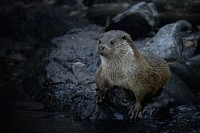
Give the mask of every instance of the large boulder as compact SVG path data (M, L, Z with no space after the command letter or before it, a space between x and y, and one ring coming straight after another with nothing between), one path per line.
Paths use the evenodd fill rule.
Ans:
M159 16L161 21L161 25L166 25L164 24L170 23L176 21L180 19L184 19L191 22L191 23L195 24L199 24L200 20L200 1L196 0L153 0L153 2L157 8L158 10Z
M156 26L158 22L158 14L152 3L146 4L148 3L142 2L139 3L134 5L127 10L119 14L115 17L114 17L109 25L108 24L107 30L117 29L119 30L123 30L127 32L132 35L134 40L135 39L147 36Z
M187 59L193 56L194 56L195 52L199 42L200 36L200 34L193 33L192 30L193 30L192 25L188 22L184 20L181 20L174 23L168 24L162 27L152 39L148 41L142 50L146 52L151 52L155 54L168 60L169 61L174 61Z
M65 35L64 36L53 39L51 48L45 53L43 51L41 58L38 62L33 70L25 80L25 89L28 94L30 94L33 99L44 103L49 110L69 110L81 119L90 119L129 120L128 112L130 107L135 101L133 93L122 88L117 87L108 92L106 99L102 103L98 104L95 103L96 87L94 81L96 72L100 59L95 53L95 48L97 44L97 40L96 40L102 29L101 27L91 25L84 29L80 29L72 30ZM172 73L169 81L163 89L162 93L155 97L145 105L143 112L143 117L147 119L157 117L162 117L162 109L169 113L169 109L175 104L185 104L192 103L193 94L184 82L179 77Z
M48 106L52 108L61 109L65 106L69 104L71 105L71 97L77 93L82 92L94 93L95 88L94 83L94 74L97 68L97 56L95 53L96 42L97 37L100 33L101 27L95 26L89 26L85 29L80 29L72 30L65 35L61 37L55 38L52 41L52 47L41 54L41 59L36 63L36 67L34 68L32 73L28 76L30 80L26 80L25 84L31 87L25 87L26 90L33 98L41 100ZM52 98L59 100L57 101L53 100L52 103L48 100Z

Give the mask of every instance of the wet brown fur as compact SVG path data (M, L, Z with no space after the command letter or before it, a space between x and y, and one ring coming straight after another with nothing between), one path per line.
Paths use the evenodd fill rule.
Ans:
M124 66L117 66L114 60L112 66L112 60L109 60L105 63L107 67L103 68L106 70L103 70L102 63L101 64L98 69L96 79L96 85L99 90L104 92L103 94L104 96L101 94L97 96L97 101L101 102L103 99L107 90L111 89L115 86L117 86L125 88L130 90L133 91L134 95L135 95L136 101L135 107L132 107L130 111L131 119L134 118L141 117L142 106L144 101L146 97L152 97L155 93L159 91L161 87L165 84L168 79L170 75L170 73L168 65L164 59L150 54L143 54L138 51L134 45L130 35L125 32L115 30L117 31L111 31L104 33L101 37L101 38L106 39L110 37L109 35L113 36L115 40L115 33L118 37L116 38L122 37L130 45L132 50L134 54L133 56L133 60L131 59L127 59L127 61L123 61L124 63L120 64L120 63L117 64L122 65L126 65L128 62L127 66L129 66L133 67L130 71L134 71L133 75L127 76L127 72L123 75L123 71L119 68ZM124 78L122 77L118 77L118 76L124 76L125 79L123 83L115 83L114 80L118 81L117 78L122 79ZM119 60L122 59L131 58L131 57L126 55L122 58L120 54ZM133 65L128 65L133 62ZM112 57L117 59L119 58L116 57ZM115 43L119 43L117 40ZM108 45L110 44L106 44L104 45ZM104 60L104 58L101 59ZM122 45L124 44L119 44ZM119 75L118 73L119 70Z

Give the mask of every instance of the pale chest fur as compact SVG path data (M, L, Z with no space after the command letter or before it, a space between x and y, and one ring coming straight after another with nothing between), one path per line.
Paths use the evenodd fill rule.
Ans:
M106 79L107 77L109 81L110 81L112 85L117 86L128 88L130 87L130 79L133 79L137 72L138 67L134 60L133 55L128 55L127 57L121 58L123 57L117 58L116 58L113 60L107 60L103 58L102 59L103 75L106 75Z

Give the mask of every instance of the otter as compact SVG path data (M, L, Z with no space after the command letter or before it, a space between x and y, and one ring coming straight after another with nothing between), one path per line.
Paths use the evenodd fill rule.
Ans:
M130 115L130 119L142 118L142 111L145 99L147 98L151 98L159 91L169 78L170 74L169 66L166 61L162 58L151 54L147 54L139 52L136 48L132 40L131 36L127 33L123 31L117 30L111 30L100 35L98 45L96 49L97 54L99 54L101 59L101 63L97 71L96 80L96 84L98 92L96 96L96 102L99 103L103 101L106 95L107 91L108 91L116 86L127 89L132 91L135 97L136 101L135 105L130 108L128 115Z

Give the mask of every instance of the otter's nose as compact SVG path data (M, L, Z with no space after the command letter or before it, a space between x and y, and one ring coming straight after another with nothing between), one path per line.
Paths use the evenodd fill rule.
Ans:
M101 51L105 49L105 46L103 45L99 45L98 48L99 51Z

